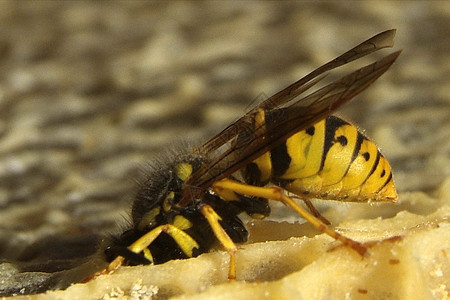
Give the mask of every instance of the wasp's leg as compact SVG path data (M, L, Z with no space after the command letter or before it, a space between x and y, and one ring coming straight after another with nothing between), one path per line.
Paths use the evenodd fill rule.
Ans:
M330 221L328 220L323 216L320 213L313 205L309 199L298 197L300 196L291 196L291 198L293 198L298 199L303 201L313 215L327 225L331 225Z
M132 251L125 246L119 245L110 246L105 249L105 254L107 257L107 261L111 262L112 261L119 256L124 257L128 264L134 265L138 265L153 264L153 257L148 249L144 249L143 253L144 255L140 253L136 253Z
M213 183L213 189L219 192L225 190L233 191L237 193L246 195L266 198L272 200L279 201L291 208L307 221L311 223L318 230L340 241L344 244L352 248L363 256L367 249L365 246L360 243L346 237L342 235L330 228L323 222L308 212L291 198L287 196L281 188L277 187L260 187L249 185L228 179L223 179Z
M144 252L144 257L148 259L149 261L153 261L153 258L148 247L163 231L173 238L185 255L189 257L193 257L194 250L200 248L198 244L192 237L182 230L175 226L170 224L166 224L158 226L142 236L128 247L128 249L135 253L139 253ZM122 265L125 259L121 256L119 256L114 260L112 261L106 269L101 272L103 274L109 273L113 271Z
M234 280L236 277L236 269L235 254L237 250L236 246L220 224L219 222L221 218L214 210L210 205L203 205L200 212L204 215L211 227L215 235L219 241L226 249L230 256L229 272L228 276L229 280Z

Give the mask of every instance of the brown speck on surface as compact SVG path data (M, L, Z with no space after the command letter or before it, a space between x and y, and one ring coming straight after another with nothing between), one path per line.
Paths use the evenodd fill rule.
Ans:
M389 259L389 264L394 265L401 263L400 262L400 260L398 259Z
M359 288L358 291L358 293L362 294L366 294L369 292L365 289L363 289Z

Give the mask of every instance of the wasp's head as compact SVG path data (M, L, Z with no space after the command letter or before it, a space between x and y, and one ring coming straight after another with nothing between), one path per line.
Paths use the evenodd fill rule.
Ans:
M139 182L139 187L133 204L131 216L132 227L125 231L118 237L113 237L105 253L107 260L111 261L118 256L124 257L130 265L154 263L158 264L173 259L185 258L195 256L206 251L200 246L209 245L208 233L204 239L205 232L209 230L198 209L199 198L184 206L179 205L183 192L184 184L191 174L201 167L205 161L204 157L192 154L181 154L177 156L170 156L170 158L161 159L149 167ZM151 258L141 253L135 253L127 248L143 236L159 226L168 224L172 225L192 238L192 244L183 245L188 251L183 250L174 238L166 234L159 235L148 247ZM195 235L198 230L201 234Z
M169 163L166 161L155 166L145 176L144 180L140 182L140 187L136 196L132 209L132 221L135 229L142 231L147 231L159 225L168 224L173 224L176 220L178 215L187 214L193 204L182 207L178 205L181 200L183 192L183 186L188 177L204 163L204 157L192 155L183 155L174 159Z

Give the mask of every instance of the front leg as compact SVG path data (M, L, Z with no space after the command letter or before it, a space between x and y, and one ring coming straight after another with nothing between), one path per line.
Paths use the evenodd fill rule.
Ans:
M189 235L181 229L171 224L164 224L166 225L161 225L155 228L143 235L133 243L126 248L135 253L139 253L143 252L145 258L151 262L153 262L153 258L149 249L148 248L151 243L163 232L167 234L172 237L177 244L187 257L192 257L195 250L200 248L199 244ZM94 278L100 275L104 274L108 274L112 272L124 264L125 258L122 256L117 256L108 266L108 267L94 275Z

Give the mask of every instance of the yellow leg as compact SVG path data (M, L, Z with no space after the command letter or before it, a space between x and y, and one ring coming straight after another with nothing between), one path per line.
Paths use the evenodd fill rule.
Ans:
M281 202L295 211L302 217L320 231L327 234L346 245L352 248L363 256L367 249L365 246L342 235L327 226L324 222L313 216L291 198L287 196L281 188L277 187L260 187L249 185L228 179L223 179L213 183L213 189L220 193L221 190L230 190L243 195L260 197Z
M324 223L324 224L329 225L331 224L325 217L321 215L319 211L315 208L309 199L302 198L297 196L291 196L291 198L298 199L304 202L305 204L313 215Z
M192 252L194 248L199 248L198 244L195 240L182 230L170 224L164 224L166 225L161 225L153 229L149 232L142 236L127 248L136 253L140 253L150 245L163 231L172 237L184 253L189 257L193 256Z
M220 242L226 249L230 256L229 272L228 276L229 280L235 280L236 276L236 268L235 255L237 250L236 246L220 224L219 221L221 218L213 209L210 205L204 205L201 209L202 214L205 216L211 227L215 235Z
M182 230L170 224L164 224L166 225L161 225L153 229L141 237L129 246L128 249L136 253L144 252L145 257L151 261L153 261L150 251L147 247L163 232L164 232L171 236L185 254L189 257L193 257L193 250L199 247L198 243L190 236ZM121 256L119 256L111 262L106 269L100 272L100 274L106 274L111 272L115 270L122 265L125 259Z

